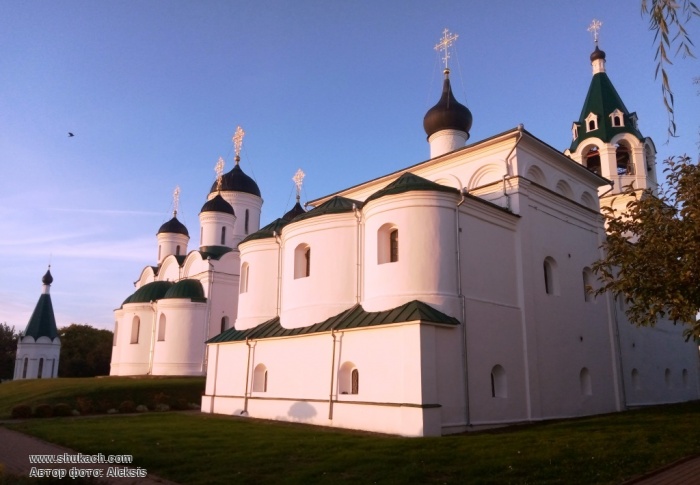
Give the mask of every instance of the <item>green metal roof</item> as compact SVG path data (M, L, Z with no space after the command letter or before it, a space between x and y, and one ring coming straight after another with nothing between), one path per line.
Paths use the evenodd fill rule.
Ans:
M411 191L435 191L453 193L458 195L461 192L455 188L439 184L408 172L406 172L390 184L369 196L365 201L364 204L379 198Z
M632 120L632 115L625 106L605 71L594 74L578 122L578 136L571 144L570 149L573 153L584 140L595 137L608 144L615 135L621 133L629 133L641 140L644 139L641 133L636 129ZM613 127L610 115L618 108L623 114L623 127ZM586 119L591 112L598 116L598 126L596 130L588 131L586 125Z
M287 225L290 221L282 219L284 218L279 218L274 220L274 221L255 232L249 235L240 242L239 245L252 240L256 240L270 238L274 237L274 233L281 234L282 228Z
M220 259L223 255L233 250L232 248L224 246L202 246L199 250L203 260L210 258L216 260Z
M164 294L163 299L187 298L193 301L205 302L206 300L204 293L203 287L200 281L196 279L183 279L176 283Z
M134 303L146 303L152 301L156 301L162 298L166 293L175 283L168 281L154 281L142 286L138 290L125 300L123 304Z
M281 326L278 316L253 328L245 330L238 330L231 328L208 340L207 343L216 343L291 336L302 335L339 330L386 325L405 322L418 321L425 323L456 325L460 324L459 320L449 316L418 300L414 300L410 302L393 309L379 312L367 312L358 304L349 309L322 322L300 328L288 329Z
M47 293L41 295L33 312L24 333L25 336L31 336L36 340L40 337L46 336L52 339L57 337L58 333L50 295Z
M354 208L362 208L363 202L339 196L334 196L319 206L294 218L291 222L296 222L314 217L330 214L332 214L352 212Z

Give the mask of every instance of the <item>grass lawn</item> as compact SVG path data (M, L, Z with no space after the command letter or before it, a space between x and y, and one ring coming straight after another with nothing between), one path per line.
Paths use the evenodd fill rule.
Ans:
M137 405L141 404L151 406L157 401L173 405L184 401L199 404L205 384L205 377L149 378L103 377L101 378L71 378L22 380L6 382L0 385L0 419L10 418L12 407L21 404L27 404L33 407L39 404L50 404L67 403L71 408L81 410L84 414L92 412L105 412L110 408L118 408L123 401L130 400Z
M404 438L300 425L194 413L150 413L139 416L35 419L13 424L12 428L73 448L84 453L129 454L134 456L134 464L163 477L185 484L276 483L547 483L618 483L687 456L700 453L700 402L657 407L617 414L515 427L494 431L436 438Z

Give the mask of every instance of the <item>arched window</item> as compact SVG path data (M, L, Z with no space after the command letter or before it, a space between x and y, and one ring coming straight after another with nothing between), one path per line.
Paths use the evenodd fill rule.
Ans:
M611 123L613 127L623 127L624 125L624 113L618 109L617 109L609 115L611 120Z
M547 257L543 263L544 280L545 288L546 293L552 295L559 295L558 281L557 266L555 261L552 257Z
M593 280L592 277L592 271L588 268L584 268L582 272L584 299L585 302L591 302L594 298L592 293L594 289L592 285Z
M353 369L351 375L351 394L355 395L359 393L359 372L357 369Z
M117 344L118 332L118 323L116 320L115 323L113 338L113 346L116 346Z
M42 378L42 375L44 363L44 359L40 357L38 367L37 378Z
M200 246L203 245L203 227L200 227Z
M671 387L671 372L669 368L666 368L664 374L664 378L666 386L669 390Z
M249 209L246 209L245 212L244 228L246 236L249 232Z
M311 258L310 251L310 247L306 244L300 244L295 248L294 263L294 279L309 277L310 275Z
M249 267L250 265L247 262L243 263L241 268L240 285L240 293L246 293L248 290Z
M587 131L588 132L596 130L598 127L598 122L597 115L591 112L587 117L585 121L586 121Z
M228 329L228 324L229 320L227 316L223 316L221 320L221 333Z
M225 226L221 228L221 240L220 244L223 245L225 244L226 236L226 228Z
M592 146L585 156L584 165L592 172L601 175L601 162L600 153L597 146Z
M616 157L617 175L634 175L634 166L632 162L631 155L631 150L629 146L622 142L617 145L616 150Z
M687 369L683 369L682 372L682 381L683 387L687 389L689 386L688 375L688 371Z
M581 394L587 396L592 395L592 390L590 373L588 369L584 367L580 372L580 384Z
M137 344L139 340L140 320L138 316L135 316L132 321L131 338L130 343L133 344Z
M397 262L399 257L398 236L398 229L393 229L390 233L390 262Z
M491 390L491 396L495 398L507 398L507 380L506 373L504 369L501 365L497 365L492 368L490 376Z
M22 378L25 379L27 375L28 363L28 359L26 356L24 360L23 367Z
M180 245L177 245L176 248L176 255L180 256L180 252L181 250Z
M165 339L166 325L166 316L163 314L161 314L159 321L158 331L158 335L157 340L160 341L164 341Z
M266 366L263 364L259 364L254 368L253 383L253 392L267 392L267 384L268 374Z
M399 259L399 231L393 223L387 223L380 227L377 233L377 260L378 264L397 262Z
M339 371L338 382L340 394L349 395L347 394L355 395L359 393L359 371L352 362L345 362L340 366Z
M632 386L634 390L641 390L639 371L635 368L631 371Z

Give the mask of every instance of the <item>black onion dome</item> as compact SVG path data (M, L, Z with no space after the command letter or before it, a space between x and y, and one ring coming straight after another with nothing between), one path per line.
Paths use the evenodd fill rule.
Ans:
M303 214L306 212L303 208L298 201L297 201L293 208L282 216L282 219L286 221L290 221L299 215Z
M220 212L235 215L233 207L218 193L215 197L207 201L202 207L200 212Z
M174 215L173 218L161 225L157 233L157 234L166 233L170 233L181 234L190 237L187 229Z
M457 101L452 92L449 77L446 76L444 81L442 95L440 99L436 105L429 109L424 118L423 125L428 138L439 131L450 129L462 131L469 135L469 131L472 125L472 115L469 109Z
M248 193L260 197L261 195L260 190L257 184L253 179L243 172L238 163L237 163L232 170L222 176L222 182L221 191L232 191ZM218 191L218 186L215 181L209 193L214 193Z
M600 59L605 60L606 56L605 52L601 50L596 46L594 51L593 52L590 56L591 63L592 62Z
M45 274L42 278L42 283L45 285L51 285L54 279L53 278L50 272L50 270L47 270L47 272Z

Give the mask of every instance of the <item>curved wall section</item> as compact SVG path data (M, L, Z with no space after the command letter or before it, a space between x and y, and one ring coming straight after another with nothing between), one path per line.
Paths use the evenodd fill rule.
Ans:
M426 191L412 191L371 201L363 210L365 219L364 234L363 308L368 311L381 311L393 308L414 300L419 300L433 306L446 314L459 317L459 304L457 286L457 277L455 219L455 207L458 202L457 195ZM384 244L393 244L392 240L381 237L388 227L398 229L398 260L393 262L382 256L393 249L381 247Z
M357 249L358 223L354 211L345 213L324 215L310 218L286 226L282 234L282 268L281 325L286 328L295 328L307 326L320 322L349 308L357 302ZM305 252L297 249L308 245L310 260L308 266L308 276L305 275Z
M207 304L203 302L194 302L187 298L179 299L163 299L158 301L159 323L165 323L163 332L158 334L158 339L155 343L154 348L152 371L152 375L204 375L203 366L206 335L206 326Z
M237 330L242 330L254 327L277 316L279 273L279 245L274 238L261 239L249 241L240 246L241 270L241 277L239 289L238 315L234 325Z
M118 366L116 369L113 360L110 375L142 375L148 373L150 347L152 338L154 319L154 309L151 303L124 304L121 315L117 315L118 332L117 339L117 349L113 349L113 354L118 356Z
M258 231L260 227L260 222L261 208L263 201L260 197L243 192L227 191L222 191L221 195L234 209L236 216L236 223L233 229L231 243L231 247L236 247L238 243L248 235ZM209 198L214 197L211 193Z

